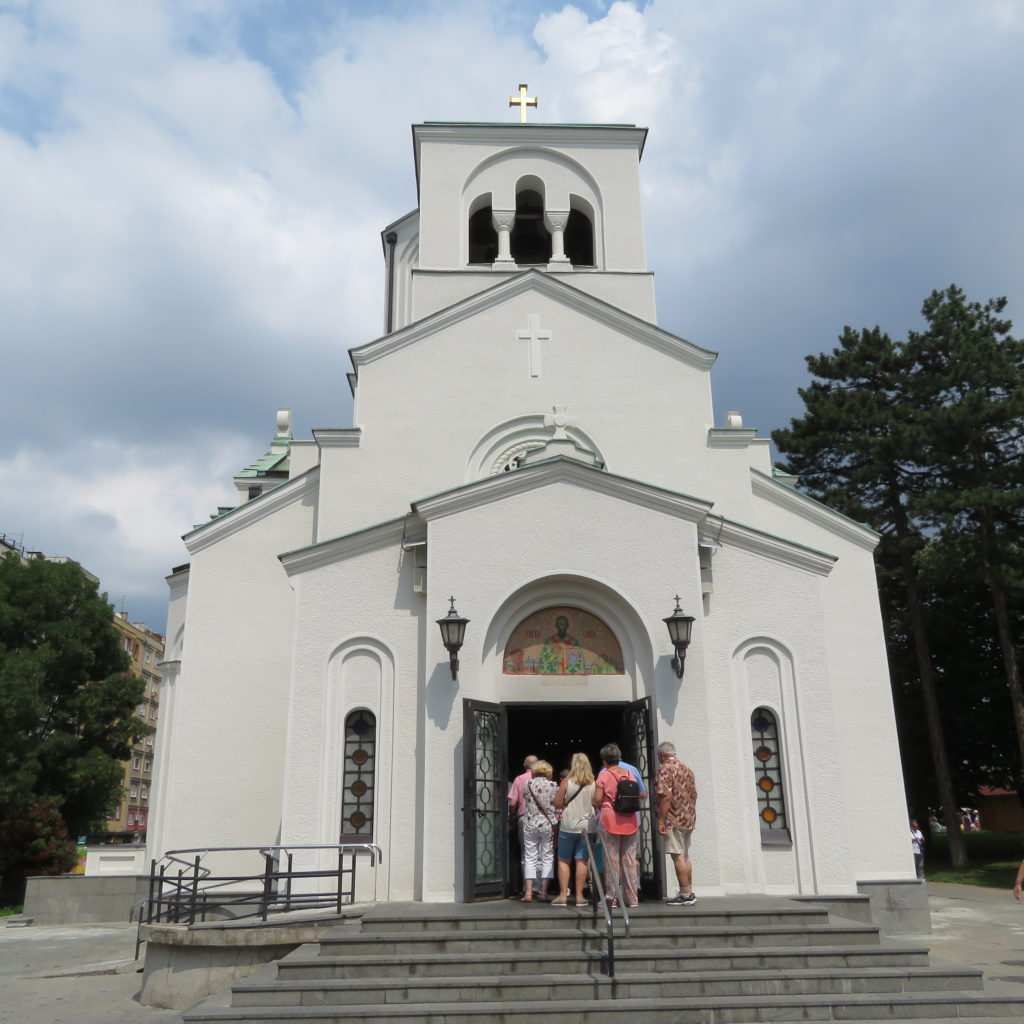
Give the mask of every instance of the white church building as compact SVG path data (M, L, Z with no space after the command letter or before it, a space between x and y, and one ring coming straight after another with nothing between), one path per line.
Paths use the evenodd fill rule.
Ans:
M191 563L172 572L150 849L374 842L384 854L369 883L378 900L468 901L506 894L506 787L529 752L567 768L571 753L619 741L627 759L651 776L656 744L669 739L696 774L700 798L692 853L698 894L848 894L915 879L873 561L876 534L803 495L771 466L769 444L732 412L715 417L710 393L714 353L659 327L642 226L640 164L647 130L629 125L425 123L412 128L419 207L384 230L385 333L350 350L354 425L314 430L311 439L292 438L290 411L280 410L271 449L235 479L238 503L184 536ZM643 892L656 899L674 878L645 817L641 843ZM467 623L456 672L436 623L450 611L450 601ZM679 661L665 622L678 606L693 619L691 641Z

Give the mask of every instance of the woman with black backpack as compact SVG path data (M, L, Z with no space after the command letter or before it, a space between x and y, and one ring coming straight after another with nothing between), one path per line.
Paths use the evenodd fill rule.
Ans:
M640 788L633 776L619 765L621 752L617 744L609 744L601 749L600 754L604 767L597 776L593 801L594 807L599 809L599 831L604 853L604 878L606 894L613 908L618 906L618 898L623 899L627 907L638 906L637 836L639 823Z

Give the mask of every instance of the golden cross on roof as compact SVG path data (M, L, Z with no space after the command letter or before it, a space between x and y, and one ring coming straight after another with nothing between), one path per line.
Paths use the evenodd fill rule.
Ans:
M527 85L520 83L518 87L519 93L519 97L513 96L509 98L509 106L519 106L520 118L520 123L526 123L527 119L526 115L528 106L533 106L535 109L538 105L537 97L527 97Z

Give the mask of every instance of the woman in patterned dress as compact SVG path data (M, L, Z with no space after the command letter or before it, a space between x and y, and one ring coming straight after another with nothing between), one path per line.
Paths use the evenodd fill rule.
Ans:
M549 883L553 875L554 854L553 845L553 830L558 820L554 802L558 786L552 781L553 769L549 762L539 760L532 766L532 777L523 787L525 810L525 820L523 829L525 890L521 902L529 902L534 900L533 890L536 874L541 874L539 899L545 902L549 901L548 891Z

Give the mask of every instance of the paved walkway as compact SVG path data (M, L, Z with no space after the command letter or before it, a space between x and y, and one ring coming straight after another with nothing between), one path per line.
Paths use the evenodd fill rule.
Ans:
M6 927L0 919L0 1024L182 1024L181 1012L146 1008L137 1003L141 963L134 961L135 926L126 924ZM933 933L902 938L931 946L934 961L979 968L985 972L986 988L998 993L1024 995L1024 903L1016 904L1009 891L930 883L929 894Z

